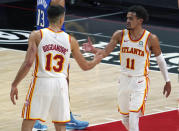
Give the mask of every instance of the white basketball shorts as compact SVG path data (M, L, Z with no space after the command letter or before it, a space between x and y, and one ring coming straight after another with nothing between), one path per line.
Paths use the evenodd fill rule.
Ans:
M68 86L66 78L34 78L31 83L27 94L26 99L22 112L22 116L24 119L33 120L37 120L46 121L49 114L53 122L57 122L62 123L69 122L70 120L70 108L69 99Z
M144 114L145 107L145 103L147 99L147 95L149 86L149 78L144 76L133 77L125 75L122 74L119 79L119 84L118 101L118 110L120 113L124 115L128 115L130 111L131 112L139 112L141 109L142 114Z

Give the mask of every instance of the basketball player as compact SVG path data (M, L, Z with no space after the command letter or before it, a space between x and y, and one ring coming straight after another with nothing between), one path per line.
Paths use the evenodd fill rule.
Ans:
M47 16L47 9L49 5L60 5L64 7L65 7L65 0L37 0L37 9L36 20L37 20L36 22L37 30L44 28L46 28L50 25L49 24ZM66 128L69 129L85 129L89 124L89 122L85 121L76 120L73 115L71 111L70 115L71 117L71 121L67 123L66 124ZM45 125L43 125L38 121L37 120L34 126L35 129L42 130L47 130L47 126ZM64 23L61 30L65 31L65 26ZM69 79L69 75L68 78L66 79Z
M25 59L18 72L12 84L10 95L12 103L16 105L15 98L18 99L18 91L17 86L20 82L28 73L35 59L35 68L32 83L31 83L27 94L26 101L23 108L22 115L24 119L22 123L22 131L32 131L33 126L36 120L46 121L48 115L49 113L57 131L66 131L65 123L70 121L70 106L69 102L67 78L67 73L68 65L71 53L79 65L83 70L88 70L93 68L97 64L101 61L103 55L96 55L92 61L86 61L82 55L80 51L79 46L77 40L61 30L62 24L63 26L65 9L59 5L49 6L47 13L50 24L48 28L40 29L42 30L33 31L29 37L29 43L27 53Z
M88 43L84 44L83 47L86 51L90 51L94 53L101 54L105 57L109 55L119 42L120 44L120 53L121 73L119 83L118 101L119 107L119 111L122 115L122 121L127 130L132 131L139 131L139 117L144 114L146 100L149 87L149 80L148 76L149 66L149 58L152 51L156 57L156 59L163 76L166 83L163 90L163 94L167 97L170 95L171 89L171 84L168 75L167 66L161 51L158 38L156 35L151 33L143 28L142 24L148 20L148 14L145 8L141 6L133 6L128 9L127 15L127 29L121 30L116 31L113 35L109 43L104 50L98 49L93 47L90 38Z

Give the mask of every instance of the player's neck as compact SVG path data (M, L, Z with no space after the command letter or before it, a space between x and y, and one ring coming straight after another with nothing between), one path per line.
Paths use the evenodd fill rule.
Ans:
M61 31L61 26L57 26L56 24L50 24L48 28L52 29L54 32L58 32Z
M145 30L141 27L135 29L134 30L130 30L129 33L130 33L130 37L134 40L138 39L139 38L140 38L144 31Z

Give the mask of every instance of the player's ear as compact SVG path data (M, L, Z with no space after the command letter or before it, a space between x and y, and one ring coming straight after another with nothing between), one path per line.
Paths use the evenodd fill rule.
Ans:
M60 25L63 25L64 21L64 14L60 19Z
M139 22L142 24L144 21L142 18L139 18Z

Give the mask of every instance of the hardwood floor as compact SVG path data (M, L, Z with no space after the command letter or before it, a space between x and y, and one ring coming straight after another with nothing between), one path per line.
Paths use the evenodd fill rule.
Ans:
M89 71L83 71L79 68L74 59L71 59L70 80L70 91L71 109L77 119L82 120L89 121L91 125L119 120L120 120L120 115L117 111L117 98L118 82L118 78L120 74L118 66L107 64L102 63L98 65L93 69ZM25 53L26 52L7 49L0 48L0 59L1 63L0 70L0 116L0 130L5 131L19 131L21 127L22 118L21 117L21 112L23 104L25 99L26 93L32 77L31 75L32 70L20 84L18 87L19 91L19 98L16 105L12 104L9 96L11 84L20 66L24 59ZM176 109L178 105L177 102L177 98L179 98L179 91L178 74L169 74L172 84L172 91L170 96L166 99L163 95L163 87L165 83L160 72L154 71L150 71L150 83L151 83L149 91L148 100L146 106L146 115L149 114L164 111ZM44 124L47 124L49 128L49 131L54 131L54 128L49 117L49 120Z

